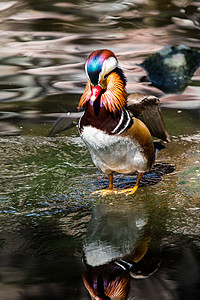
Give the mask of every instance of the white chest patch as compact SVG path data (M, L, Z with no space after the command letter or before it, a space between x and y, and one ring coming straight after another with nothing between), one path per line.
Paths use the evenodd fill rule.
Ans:
M147 165L147 160L143 155L141 146L137 143L134 142L127 137L123 137L118 135L110 135L102 131L91 126L87 126L82 130L81 136L83 140L87 146L89 150L94 163L97 167L101 169L103 173L109 174L113 171L120 173L132 173L135 171L143 172L148 170Z

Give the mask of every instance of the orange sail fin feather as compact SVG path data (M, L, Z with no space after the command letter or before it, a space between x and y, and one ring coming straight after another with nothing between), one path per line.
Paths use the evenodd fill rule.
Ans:
M106 91L102 94L101 99L101 103L105 108L107 110L114 113L117 111L120 111L125 108L127 95L126 90L124 84L124 83L120 77L120 75L115 72L112 72L107 78L107 87Z

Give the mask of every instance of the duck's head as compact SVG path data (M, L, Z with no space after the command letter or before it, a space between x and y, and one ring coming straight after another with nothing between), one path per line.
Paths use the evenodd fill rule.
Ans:
M115 55L112 51L105 49L101 50L96 50L90 54L86 63L85 66L86 73L88 78L88 82L85 90L82 96L79 104L79 108L83 107L88 101L95 102L97 99L100 100L100 104L110 111L115 112L121 109L125 106L126 98L126 89L125 91L126 80L124 75L118 64L118 61Z
M108 77L109 73L115 70L118 66L118 62L116 57L112 51L108 50L98 50L93 52L92 52L88 58L87 63L86 61L85 67L86 73L93 87L97 87L98 86L105 90L106 87L106 78Z

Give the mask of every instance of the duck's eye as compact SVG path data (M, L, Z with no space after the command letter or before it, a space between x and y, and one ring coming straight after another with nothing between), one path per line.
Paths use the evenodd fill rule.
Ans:
M105 80L108 76L108 75L107 73L104 77Z

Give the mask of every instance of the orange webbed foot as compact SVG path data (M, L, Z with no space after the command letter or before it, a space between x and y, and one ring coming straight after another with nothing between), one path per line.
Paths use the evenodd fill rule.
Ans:
M139 186L135 186L132 188L130 188L118 191L117 194L123 194L130 195L135 193L138 187Z
M109 188L105 189L103 189L96 191L91 194L95 195L94 194L102 196L105 196L110 195L116 193L116 191L113 187L113 173L112 173L108 175L109 181Z
M137 181L134 187L122 190L117 191L117 190L113 188L113 174L110 174L109 177L109 188L96 191L92 193L93 195L96 194L101 196L105 196L113 194L123 194L130 195L135 193L139 186L140 181L142 177L142 173L139 173L138 171L137 180Z
M139 173L138 171L137 177L137 181L134 187L132 188L125 189L117 192L119 194L123 194L130 195L135 193L139 186L140 181L142 177L142 173Z

